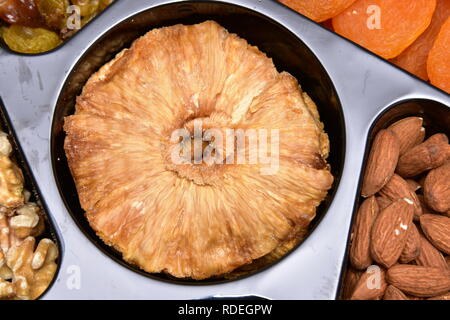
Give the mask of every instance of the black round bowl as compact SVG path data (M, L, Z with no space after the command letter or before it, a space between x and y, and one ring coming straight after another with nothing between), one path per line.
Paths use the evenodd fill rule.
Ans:
M326 199L318 209L317 216L312 223L310 232L312 232L327 210L336 190L343 167L345 151L345 127L340 102L332 82L325 69L313 53L302 41L281 25L260 13L235 5L214 1L186 1L186 2L163 5L137 14L117 24L105 33L79 57L78 61L68 76L57 102L52 125L51 154L54 173L60 193L72 217L83 232L99 249L116 261L133 270L150 277L182 283L197 283L206 284L227 280L217 279L199 281L175 279L163 274L149 274L123 260L120 253L103 243L89 225L81 208L74 183L67 162L63 146L65 134L62 128L64 117L74 113L75 99L91 74L108 61L123 48L129 47L134 40L151 29L178 24L194 24L209 20L214 20L233 33L237 34L272 58L278 71L287 71L297 78L302 87L312 98L317 103L320 115L330 139L331 150L329 160L335 180L333 188Z

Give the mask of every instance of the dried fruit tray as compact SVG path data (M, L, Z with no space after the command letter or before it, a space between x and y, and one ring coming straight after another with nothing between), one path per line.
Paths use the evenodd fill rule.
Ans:
M361 173L373 133L400 118L409 115L420 115L440 132L450 133L450 101L449 96L292 11L273 0L174 1L162 0L143 1L118 1L61 47L48 53L37 55L23 55L0 49L0 92L2 111L15 139L18 149L36 182L36 189L45 205L54 234L59 240L61 255L59 273L43 299L194 299L215 296L256 296L274 299L334 299L338 297L347 253L349 235L354 209L357 205ZM162 275L149 275L124 262L118 253L103 244L89 227L83 215L63 151L64 135L62 131L63 117L73 112L74 99L89 76L115 54L145 32L153 28L181 23L196 23L209 19L216 20L230 31L238 34L270 56L279 70L286 70L298 78L302 86L316 101L331 142L330 162L336 181L332 191L319 210L310 234L295 250L275 264L249 276L231 281L178 281Z

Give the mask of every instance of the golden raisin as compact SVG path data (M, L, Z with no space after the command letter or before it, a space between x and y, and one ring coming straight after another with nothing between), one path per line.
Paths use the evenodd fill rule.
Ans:
M100 0L99 11L102 11L107 7L115 1L113 0Z
M6 29L3 34L3 39L10 49L22 53L39 53L51 50L61 44L62 41L56 33L42 28L31 28L18 25L12 25Z
M100 2L99 0L72 0L71 3L80 7L80 13L82 17L92 16L96 14L99 8Z
M44 19L48 27L55 30L59 30L63 28L65 23L66 13L67 8L69 5L69 0L40 0L38 3L38 8L41 15Z

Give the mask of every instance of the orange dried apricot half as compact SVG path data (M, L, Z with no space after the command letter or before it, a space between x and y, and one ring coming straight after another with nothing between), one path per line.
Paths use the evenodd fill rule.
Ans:
M429 77L432 84L436 86L450 94L450 25L450 16L442 26L440 31L429 54L427 64L427 68Z
M331 18L335 16L344 10L356 1L354 0L278 0L282 3L296 11L317 22L321 22Z
M425 81L429 79L427 71L427 61L428 55L439 32L443 24L450 15L450 0L437 0L437 6L429 26L423 34L419 36L419 38L399 55L391 61L391 62L417 76Z
M359 0L332 19L335 32L351 40L386 59L390 59L397 56L417 39L426 29L430 24L436 5L436 0L416 0L412 1L386 0Z

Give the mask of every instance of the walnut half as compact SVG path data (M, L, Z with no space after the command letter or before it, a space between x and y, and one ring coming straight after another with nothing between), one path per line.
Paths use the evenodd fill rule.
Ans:
M58 250L56 245L52 240L45 238L40 240L36 247L36 241L34 237L40 235L45 228L40 207L34 203L28 203L14 210L12 216L7 216L6 213L0 212L0 299L18 299L25 300L38 298L46 289L54 277L57 267L55 261L58 256Z
M14 208L24 204L23 183L24 179L21 171L16 164L11 161L6 155L0 154L0 205L9 208Z
M40 241L36 248L34 237L26 237L20 244L9 249L6 255L6 266L10 271L9 276L12 276L11 282L1 279L3 286L3 293L1 290L2 285L0 284L0 298L9 298L13 297L23 300L36 299L44 292L54 277L57 267L55 261L58 256L58 250L55 244L52 240L45 238ZM11 294L11 286L8 284L12 285L13 291ZM7 276L9 272L4 272Z
M34 239L45 231L45 224L42 209L38 204L29 201L32 194L24 189L24 178L21 170L9 157L12 151L12 147L8 139L8 135L0 131L0 300L9 299L36 299L44 292L54 277L57 267L55 261L58 256L58 248L52 240L46 238L39 240Z

